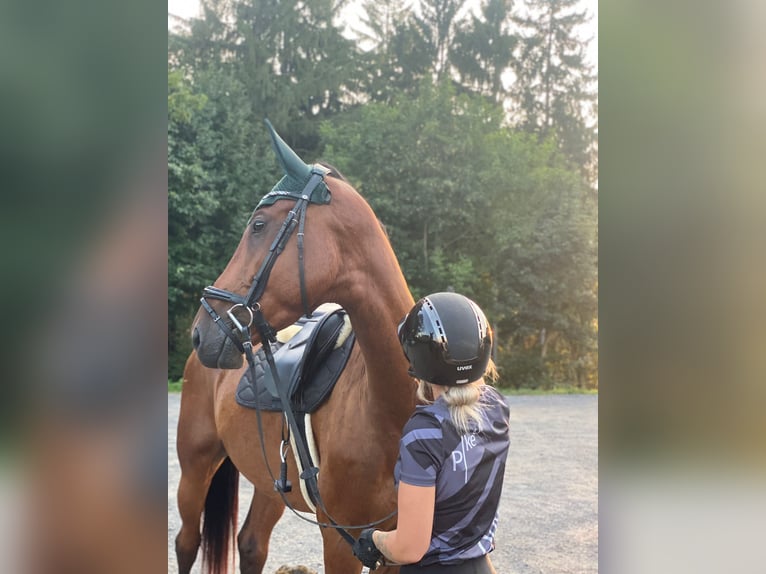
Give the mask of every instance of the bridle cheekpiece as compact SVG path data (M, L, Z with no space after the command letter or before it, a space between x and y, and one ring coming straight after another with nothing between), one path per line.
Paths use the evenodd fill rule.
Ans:
M295 200L295 207L291 209L271 244L268 253L254 277L247 294L242 295L212 286L205 287L200 302L212 319L241 352L245 353L245 344L251 344L250 327L254 325L263 342L273 342L275 334L273 329L265 319L259 302L265 290L272 269L287 242L297 227L299 282L303 309L306 316L311 316L305 284L304 243L304 231L307 207L310 203L329 204L331 196L323 180L329 169L315 163L310 169L310 177L301 190L297 192L286 189L284 183L290 184L294 179L286 176L259 202L254 212L279 200ZM231 303L231 307L226 311L226 315L232 322L236 333L206 300L213 299ZM234 312L240 309L243 310L247 319L246 323Z

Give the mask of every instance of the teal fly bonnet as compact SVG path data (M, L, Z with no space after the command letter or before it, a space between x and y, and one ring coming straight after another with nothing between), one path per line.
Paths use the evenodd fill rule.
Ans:
M313 173L325 173L330 170L318 165L310 166L303 162L300 158L277 133L268 119L264 119L271 137L272 146L281 167L285 175L259 203L256 208L271 205L281 199L299 200L304 193L308 196L310 203L319 204L329 204L331 200L331 194L324 182L320 180L313 189L305 189Z

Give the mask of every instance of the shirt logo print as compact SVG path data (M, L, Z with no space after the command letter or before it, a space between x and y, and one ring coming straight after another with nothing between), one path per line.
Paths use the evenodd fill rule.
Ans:
M461 465L464 472L464 483L468 483L468 466L466 452L469 451L475 447L477 443L477 438L475 434L462 435L460 446L451 453L453 472L457 472Z

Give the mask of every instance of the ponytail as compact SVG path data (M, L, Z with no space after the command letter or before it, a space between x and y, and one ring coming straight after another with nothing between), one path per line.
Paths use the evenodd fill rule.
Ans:
M484 419L480 400L485 382L485 378L493 382L497 379L497 372L494 364L491 360L483 377L470 383L457 386L444 386L442 395L449 409L452 422L459 434L464 435L470 433L472 421L477 428L481 429ZM417 394L418 398L427 403L433 403L433 387L432 383L420 380L418 385Z

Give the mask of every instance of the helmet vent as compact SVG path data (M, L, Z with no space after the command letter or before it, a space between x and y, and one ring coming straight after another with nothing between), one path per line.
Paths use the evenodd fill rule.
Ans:
M477 323L479 334L480 340L486 336L486 324L483 318L481 310L471 301L471 306L473 310Z
M436 384L449 386L464 384L481 377L486 369L491 354L491 333L486 319L479 306L463 295L445 292L430 295L419 300L401 323L398 332L404 352L416 377Z
M439 343L446 343L447 341L446 335L441 321L440 321L438 313L432 302L431 302L427 297L423 299L424 303L432 313L432 317L434 326L438 329L438 334L440 339Z

